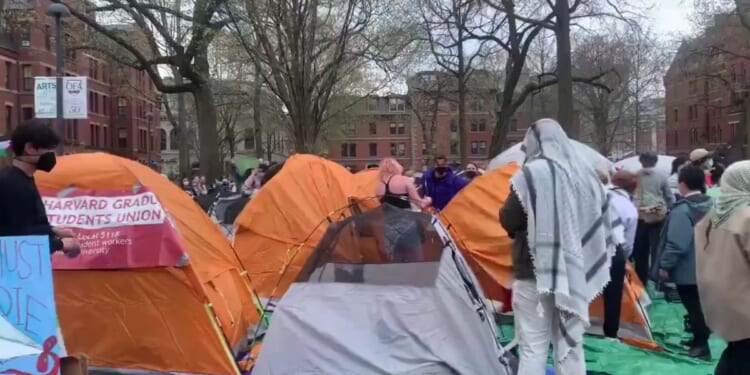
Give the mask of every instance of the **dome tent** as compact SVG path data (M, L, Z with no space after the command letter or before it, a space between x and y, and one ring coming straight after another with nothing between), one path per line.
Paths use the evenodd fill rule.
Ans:
M153 170L137 162L104 153L86 153L60 157L52 173L37 172L35 182L44 195L73 190L101 191L128 190L140 185L152 192L173 221L185 252L189 257L189 263L182 267L165 267L113 269L54 270L57 311L69 353L86 353L93 368L103 372L232 374L238 372L230 349L243 345L250 326L259 320L250 289L240 264L229 243L218 228L187 194Z
M349 197L353 196L352 174L334 162L312 155L297 154L289 158L276 176L265 185L244 207L235 221L234 248L249 274L254 289L262 299L281 296L292 282L308 257L325 233L327 223L348 216ZM290 260L289 254L292 249L299 249L300 254ZM279 271L287 267L291 269L279 280Z
M509 163L514 163L519 165L523 164L526 156L522 143L518 143L507 149L493 158L488 165L487 171L500 167ZM577 151L584 155L586 159L590 161L592 166L596 169L602 169L608 171L612 169L612 162L591 147L583 143L573 140L572 141Z
M628 171L633 173L637 173L642 167L638 156L632 156L619 161L614 164L615 169L620 170L620 169ZM658 158L657 161L656 169L662 172L666 175L670 175L672 170L672 163L675 159L675 157L666 155L657 155Z
M510 179L520 168L514 162L492 170L477 178L460 192L456 196L440 214L440 219L446 226L475 273L488 297L502 302L505 309L510 308L510 290L512 282L512 266L511 251L512 241L498 220L498 213L510 191ZM624 341L643 348L654 349L658 347L654 341L646 308L651 303L648 294L631 267L628 267L622 300L621 320L619 334ZM602 297L593 301L590 306L591 326L587 333L601 335L604 314Z
M253 375L305 373L352 374L377 373L400 374L509 374L513 373L498 339L492 315L484 304L483 292L460 253L453 246L448 233L435 217L383 205L377 208L330 224L324 236L276 307L271 325L267 333Z

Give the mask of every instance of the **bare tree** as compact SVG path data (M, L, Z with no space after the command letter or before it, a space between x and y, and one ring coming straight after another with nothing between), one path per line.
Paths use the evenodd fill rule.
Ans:
M526 3L519 5L513 0L486 0L487 8L481 14L478 27L467 31L473 39L488 42L504 51L507 55L504 68L504 80L497 96L495 105L496 121L489 150L490 155L498 154L506 147L505 142L513 116L530 95L538 92L544 88L558 84L557 72L544 72L537 75L535 79L529 81L524 85L520 87L522 79L527 71L525 66L529 52L533 42L544 28L551 25L555 14L551 12L539 18L539 13L545 10L543 6L531 6ZM604 89L608 88L595 82L607 73L602 73L594 76L585 78L573 77L573 81L597 85Z
M411 110L418 122L423 144L426 145L426 151L423 155L423 160L429 160L436 156L437 146L436 139L438 128L438 119L441 114L452 114L452 111L441 108L440 103L449 102L451 107L457 104L456 96L452 94L455 87L455 78L447 73L441 72L433 72L429 74L417 75L408 85L410 90L406 100L406 104Z
M235 28L247 54L263 68L259 70L265 84L280 100L289 118L290 134L293 139L296 153L313 151L324 132L326 121L333 116L329 106L334 96L347 93L349 78L356 75L366 67L379 67L388 72L391 65L411 42L413 33L407 30L408 24L394 22L398 17L396 0L331 0L275 1L245 0L245 16L233 13ZM251 33L240 32L249 29Z
M462 166L468 163L469 150L468 133L466 118L467 85L474 70L474 61L485 53L483 39L478 46L471 46L471 36L467 30L472 29L474 20L478 17L481 7L479 1L455 0L419 0L423 31L427 38L428 46L436 64L452 75L456 82L457 96L459 147L460 158Z
M575 85L575 102L580 110L583 128L591 131L591 139L602 155L611 155L616 138L622 139L626 117L632 107L632 103L630 99L628 83L632 73L632 64L629 47L622 37L612 30L608 29L603 33L588 36L577 42L577 47L573 54L574 72L579 75L592 75L611 70L617 73L602 77L599 82L610 88L610 92L590 85Z
M181 4L178 9L171 3L165 3L160 0L102 0L84 11L72 8L71 13L91 28L93 32L105 37L117 46L117 51L96 45L89 46L107 54L117 54L123 63L147 73L159 91L166 94L191 93L195 101L200 147L200 172L212 180L218 178L222 171L222 162L219 156L216 108L210 83L210 67L208 57L209 46L217 32L229 23L220 13L227 0L196 0L190 4ZM161 76L160 66L173 67L181 78L169 83ZM134 27L123 33L121 28L113 28L102 20L121 20ZM171 23L181 20L181 27L176 35Z

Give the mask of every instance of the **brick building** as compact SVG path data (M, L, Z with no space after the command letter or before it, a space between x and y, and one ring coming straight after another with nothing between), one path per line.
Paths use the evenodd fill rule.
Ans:
M746 56L750 56L750 47L747 43L750 33L743 28L735 16L717 15L713 24L704 31L702 35L682 43L664 79L666 94L665 102L666 120L666 146L668 154L677 155L686 155L693 149L700 147L712 149L735 139L738 134L738 127L743 117L741 102L735 99L737 95L746 96L749 81L747 76L748 62Z
M394 157L407 168L418 170L430 164L430 160L436 155L444 155L454 162L459 160L457 92L454 79L444 72L426 71L409 78L407 95L372 96L364 99L366 104L353 107L358 114L344 123L341 133L329 138L329 158L339 163L357 168L363 168L370 164L376 164L384 157ZM489 159L488 150L495 121L493 105L496 85L490 73L477 70L467 84L469 88L466 103L466 121L468 132L469 157L471 161L483 162Z
M158 94L152 82L144 72L134 70L94 52L68 47L65 60L65 75L70 76L88 76L88 118L80 120L66 120L64 137L67 153L105 151L146 162L150 145L152 160L159 162L159 115ZM6 3L6 22L0 33L0 100L3 106L0 118L0 132L8 133L21 122L34 117L34 76L55 76L55 36L54 19L45 15L49 0L19 0ZM73 46L77 38L86 37L89 30L72 17L63 19L63 29L67 47ZM131 32L135 29L125 29L124 32Z

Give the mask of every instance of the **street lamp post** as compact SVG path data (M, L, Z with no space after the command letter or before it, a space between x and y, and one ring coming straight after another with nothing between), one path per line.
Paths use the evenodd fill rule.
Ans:
M63 116L63 78L64 74L63 70L64 62L64 49L62 33L62 18L72 15L66 5L59 3L53 3L48 6L46 14L55 18L56 30L56 116L57 128L60 136L65 140L65 130ZM61 142L57 149L58 154L62 155L64 151L64 142Z

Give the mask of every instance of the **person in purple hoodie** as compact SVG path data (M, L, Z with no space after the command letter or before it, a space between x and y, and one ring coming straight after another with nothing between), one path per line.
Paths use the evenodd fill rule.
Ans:
M434 167L425 172L422 181L422 189L424 196L432 198L432 205L435 209L440 210L444 209L454 196L464 187L470 182L459 176L455 175L448 165L448 161L445 156L437 156L434 160Z

